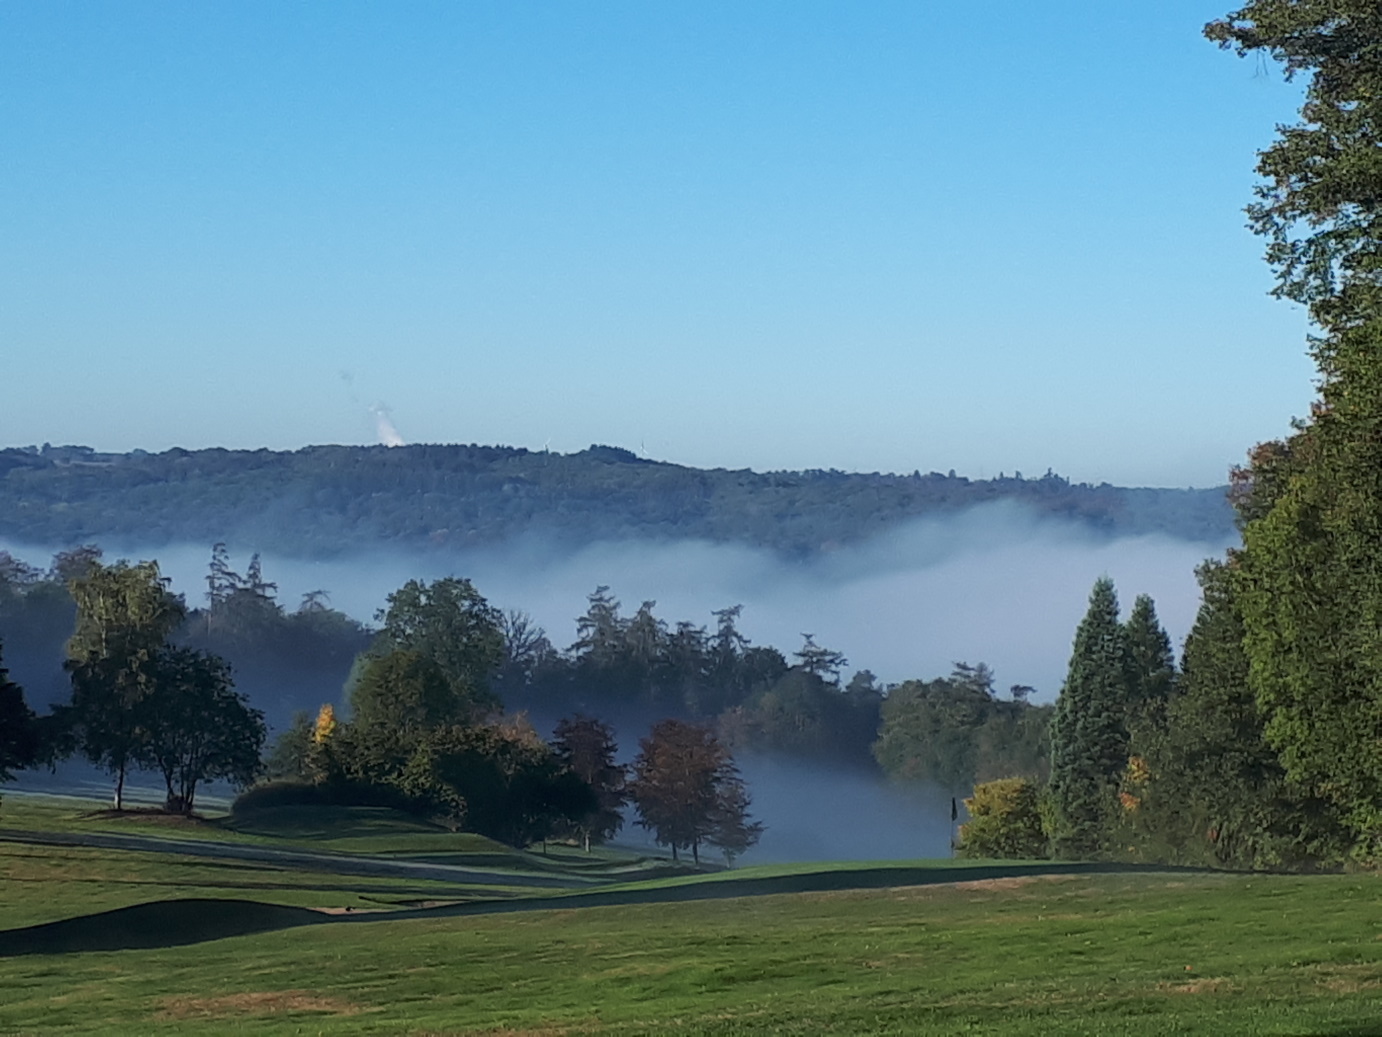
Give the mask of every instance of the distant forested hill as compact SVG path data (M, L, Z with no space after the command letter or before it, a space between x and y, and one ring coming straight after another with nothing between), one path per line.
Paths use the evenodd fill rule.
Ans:
M284 555L323 557L377 547L475 547L533 532L572 544L629 537L734 541L800 556L859 540L920 516L943 516L986 502L1017 501L1041 515L1077 521L1112 535L1160 534L1215 543L1232 534L1232 518L1222 490L1134 489L1071 483L1058 475L973 480L952 474L868 474L833 471L771 472L704 470L643 459L624 449L597 445L573 455L472 445L420 445L403 447L317 446L290 452L174 449L161 453L105 454L81 446L0 449L0 537L54 547L98 540L154 547L171 542L229 542Z

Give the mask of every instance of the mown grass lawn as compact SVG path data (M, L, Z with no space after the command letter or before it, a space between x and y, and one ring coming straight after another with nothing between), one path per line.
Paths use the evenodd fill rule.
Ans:
M10 795L0 805L0 830L10 829L76 833L99 832L280 847L290 846L319 851L384 853L429 850L458 853L514 852L509 848L474 833L454 833L426 821L385 808L349 807L286 807L257 811L245 818L220 813L188 820L153 808L132 809L118 814L104 805L74 798Z
M159 950L0 958L0 1033L17 1033L642 1034L952 1034L1376 1034L1382 1031L1382 884L1377 876L1287 877L1165 874L1028 877L910 888L531 912L494 916L335 923Z
M13 929L162 899L227 898L322 909L373 911L439 901L453 902L534 894L532 889L456 884L429 880L339 875L248 861L210 860L178 855L83 847L58 847L0 842L0 929Z
M72 798L11 794L0 805L0 834L7 830L76 834L95 833L165 840L209 842L323 853L394 857L492 870L563 874L573 877L637 877L641 874L691 870L689 865L674 869L662 861L596 847L590 853L554 843L546 852L517 850L475 833L453 832L422 819L387 808L314 806L267 808L244 815L216 815L188 820L146 807L117 814L103 804Z

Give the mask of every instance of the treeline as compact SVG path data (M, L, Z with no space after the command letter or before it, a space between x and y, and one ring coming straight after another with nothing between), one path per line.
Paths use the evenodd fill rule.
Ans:
M271 727L282 727L297 709L314 710L322 701L336 701L355 657L372 643L374 631L331 607L325 591L308 592L293 609L278 600L277 586L263 575L257 555L250 558L243 574L234 570L224 546L216 544L206 578L207 591L199 608L185 602L183 617L168 637L173 644L218 655L232 667L236 684L264 712ZM70 682L63 665L76 618L76 605L69 587L70 580L104 555L99 547L89 545L58 553L47 569L39 569L0 550L0 638L6 645L10 669L36 704L65 702L70 693Z
M623 731L638 732L669 716L710 726L732 751L780 754L812 763L882 772L899 780L933 783L956 795L980 779L1002 774L1045 775L1049 708L1030 704L1022 686L1000 696L988 667L960 664L949 677L885 687L865 668L845 679L846 658L808 637L790 656L775 647L755 645L739 630L740 606L715 611L710 625L662 620L649 600L628 615L606 586L590 594L587 611L575 620L574 641L561 650L523 612L493 613L494 632L486 638L484 694L474 708L526 713L547 731L561 717L581 713L604 718ZM238 687L265 716L271 728L284 729L297 711L313 715L321 702L343 704L342 689L358 680L358 660L387 641L386 633L363 626L329 607L324 592L310 592L292 612L284 608L256 556L238 573L223 544L213 547L202 607L188 608L168 637L172 644L213 654L229 662ZM62 662L76 611L65 580L80 563L99 560L100 550L90 547L59 555L46 573L0 553L0 638L22 650L24 686L43 690L48 702L64 702L69 692ZM400 587L377 617L426 611L435 596L469 583L452 579ZM474 631L465 628L445 635L475 651Z
M221 777L243 785L265 776L280 783L250 793L251 804L298 796L305 802L388 801L515 844L558 834L588 843L612 835L627 804L674 852L710 844L736 855L757 838L732 755L768 752L831 767L878 770L902 780L939 784L955 794L992 773L1045 774L1048 707L1030 705L1024 686L1000 699L987 666L959 664L951 677L884 687L865 669L843 680L847 659L808 636L790 659L774 647L753 645L738 629L739 606L716 611L710 628L683 621L669 627L646 601L629 616L606 587L596 588L568 649L558 651L522 612L499 613L468 580L411 581L390 595L370 630L329 609L320 592L309 593L293 613L283 609L256 556L241 575L223 545L215 545L207 572L205 606L194 610L167 589L154 563L104 565L94 546L59 555L46 573L0 555L0 635L58 625L38 640L61 645L71 692L12 740L48 758L76 753L111 771L118 803L126 772L133 768L159 770L167 782L169 809L192 810L197 783ZM265 739L264 703L236 688L223 651L263 661L292 656L335 671L336 686L323 709L301 710L259 763ZM629 773L618 763L613 723L627 732L651 731ZM657 759L696 762L700 777L669 782ZM696 809L668 806L661 788L702 789ZM192 752L197 717L216 727ZM275 707L303 700L300 693L276 696ZM556 732L545 742L530 717Z
M423 550L491 546L526 533L569 546L612 540L688 539L749 544L798 558L867 539L911 519L950 515L999 500L1020 505L1037 517L1074 521L1117 537L1156 534L1221 543L1233 530L1222 490L1135 489L1073 483L1053 473L1028 479L1017 473L986 480L936 472L901 475L829 471L771 472L704 470L639 458L625 449L596 446L572 455L473 445L385 447L318 446L292 452L211 450L117 453L47 446L0 450L0 536L34 544L77 544L94 540L145 545L230 541L288 557L328 557L395 546Z
M448 579L428 585L412 582L392 595L370 648L359 656L349 695L350 717L338 723L331 705L323 706L311 728L298 724L278 740L267 766L281 780L252 789L235 803L238 810L286 803L389 804L520 846L559 835L581 838L587 847L619 831L626 802L659 842L698 858L703 845L717 846L731 859L754 844L763 828L748 816L750 799L731 756L710 729L671 719L660 722L643 741L632 768L617 763L612 731L596 719L577 716L559 723L554 744L545 743L524 718L499 711L488 684L504 652L497 612L465 580ZM175 644L169 639L189 618L184 600L170 592L155 562L102 564L95 549L65 559L76 624L65 645L72 697L45 716L35 716L0 660L0 781L16 769L79 754L115 777L115 810L122 810L126 776L134 769L159 772L166 784L165 810L191 814L199 784L221 778L243 788L262 776L266 731L263 714L234 689L226 661L208 652ZM213 553L209 618L242 593L268 595L256 562L243 579L231 572L223 550Z
M1119 627L1112 585L1097 584L1076 643L1053 729L1053 769L1047 788L1012 780L976 789L966 841L974 853L1052 851L1065 855L1139 858L1249 868L1376 867L1382 857L1382 445L1382 209L1378 200L1378 156L1382 151L1382 95L1376 90L1382 26L1375 3L1309 4L1256 0L1206 28L1207 36L1242 55L1271 56L1308 83L1300 120L1259 155L1264 181L1247 213L1255 230L1266 237L1278 295L1304 306L1317 332L1311 343L1321 391L1308 419L1296 421L1288 438L1258 445L1231 478L1231 495L1243 544L1198 570L1203 601L1176 673L1167 646L1142 620L1139 630Z
M245 785L257 775L266 731L263 715L235 691L226 662L215 655L173 644L168 637L186 618L185 602L168 590L154 563L102 565L93 549L67 555L67 588L75 603L75 625L66 643L65 668L71 680L71 698L41 718L34 715L0 661L0 673L11 703L0 720L0 755L13 766L25 766L80 754L115 777L115 808L122 809L126 775L133 769L156 771L165 779L167 809L191 812L199 783L222 779Z
M1242 552L1234 551L1227 562L1208 562L1198 571L1204 599L1178 666L1150 599L1139 596L1127 621L1121 623L1115 588L1107 578L1095 583L1087 612L1076 633L1068 672L1051 726L1051 768L1048 783L1010 777L978 785L967 804L972 819L962 827L961 852L971 856L1127 860L1242 869L1307 870L1375 859L1374 833L1354 827L1337 791L1292 779L1288 760L1297 750L1288 728L1272 728L1270 712L1255 693L1246 626L1233 583ZM1350 752L1346 738L1337 738L1336 751Z
M590 594L587 612L576 621L576 640L561 652L520 612L503 616L506 649L497 684L505 704L544 719L575 710L613 717L637 728L668 714L711 725L735 751L785 756L824 766L881 772L898 780L938 785L953 794L968 789L976 779L1007 773L1041 778L1047 770L1049 707L1028 703L1029 687L1016 686L1002 699L987 666L960 663L949 677L884 686L865 668L844 679L848 659L807 635L790 657L775 647L754 645L739 631L740 605L715 611L710 627L683 620L670 625L655 615L655 601L643 601L631 615L624 615L620 602L603 585Z

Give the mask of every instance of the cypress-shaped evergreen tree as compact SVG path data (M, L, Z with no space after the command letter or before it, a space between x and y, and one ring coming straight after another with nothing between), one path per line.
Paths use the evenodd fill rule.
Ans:
M1150 779L1138 813L1138 826L1154 856L1169 863L1250 868L1306 867L1340 858L1347 843L1332 805L1287 780L1285 770L1264 737L1265 720L1249 684L1249 661L1243 646L1244 624L1234 593L1232 567L1238 563L1233 551L1228 562L1208 561L1197 571L1204 599L1185 644L1180 676L1166 710L1165 722L1147 751Z
M1153 599L1144 594L1138 596L1124 629L1126 641L1126 670L1128 705L1131 721L1159 710L1171 696L1176 678L1175 659L1171 641L1158 619Z
M1103 576L1094 584L1087 613L1077 629L1067 678L1059 696L1052 731L1052 766L1050 788L1053 851L1057 857L1086 858L1102 854L1119 813L1118 786L1127 762L1127 634L1120 622L1116 592L1111 580Z

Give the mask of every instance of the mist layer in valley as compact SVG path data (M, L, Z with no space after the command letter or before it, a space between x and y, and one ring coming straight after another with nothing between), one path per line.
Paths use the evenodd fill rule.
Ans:
M630 611L644 600L655 600L662 619L710 623L710 610L743 603L740 630L754 642L794 651L804 632L848 657L851 669L868 668L886 683L947 673L955 660L988 662L1003 684L1026 683L1047 701L1059 691L1075 626L1085 609L1090 586L1100 575L1110 575L1128 603L1136 593L1150 594L1175 644L1187 633L1199 602L1194 567L1227 546L1155 536L1111 539L1076 523L1036 518L1019 507L997 503L942 520L922 520L880 537L807 560L789 560L768 551L727 544L637 541L603 542L570 552L530 538L496 548L450 555L379 552L324 562L264 556L264 575L278 584L280 601L291 610L305 592L325 590L333 607L367 623L392 591L408 580L455 575L469 577L494 606L527 611L559 648L575 640L574 624L594 587L607 584ZM147 547L105 543L106 558L154 559L191 606L202 603L211 544ZM55 545L0 544L35 565L45 565ZM231 544L232 556L243 562L256 545Z
M608 585L630 612L651 599L663 621L713 625L711 610L743 604L739 628L756 645L774 645L788 655L800 646L804 632L848 657L845 674L867 667L885 683L944 676L956 661L985 662L995 670L999 689L1019 683L1036 687L1035 701L1050 701L1059 692L1073 635L1095 578L1110 575L1128 605L1135 594L1149 593L1177 646L1192 623L1199 597L1193 569L1220 548L1158 536L1110 539L1080 524L1038 517L1018 506L1000 502L943 519L922 520L868 541L804 560L789 560L766 550L700 542L605 542L570 551L530 538L489 549L445 555L375 552L325 562L265 555L264 576L278 585L279 601L291 611L304 594L324 589L333 607L368 623L391 591L410 580L465 575L497 608L527 611L559 649L575 640L575 622L595 586ZM897 858L945 854L949 841L949 793L933 789L900 790L871 775L831 771L788 760L751 756L740 761L767 832L749 860ZM160 547L105 543L106 558L154 559L191 606L202 604L211 544ZM274 689L256 683L245 688L279 729L288 719L282 701L303 708L302 689ZM616 728L625 759L632 756L650 718L628 715L606 717ZM16 556L41 567L60 545L0 544ZM312 691L339 702L341 693L334 680ZM243 564L255 544L231 544L232 557ZM39 683L52 695L59 675L51 671ZM42 710L49 699L37 693L30 700ZM541 730L556 717L533 716Z

